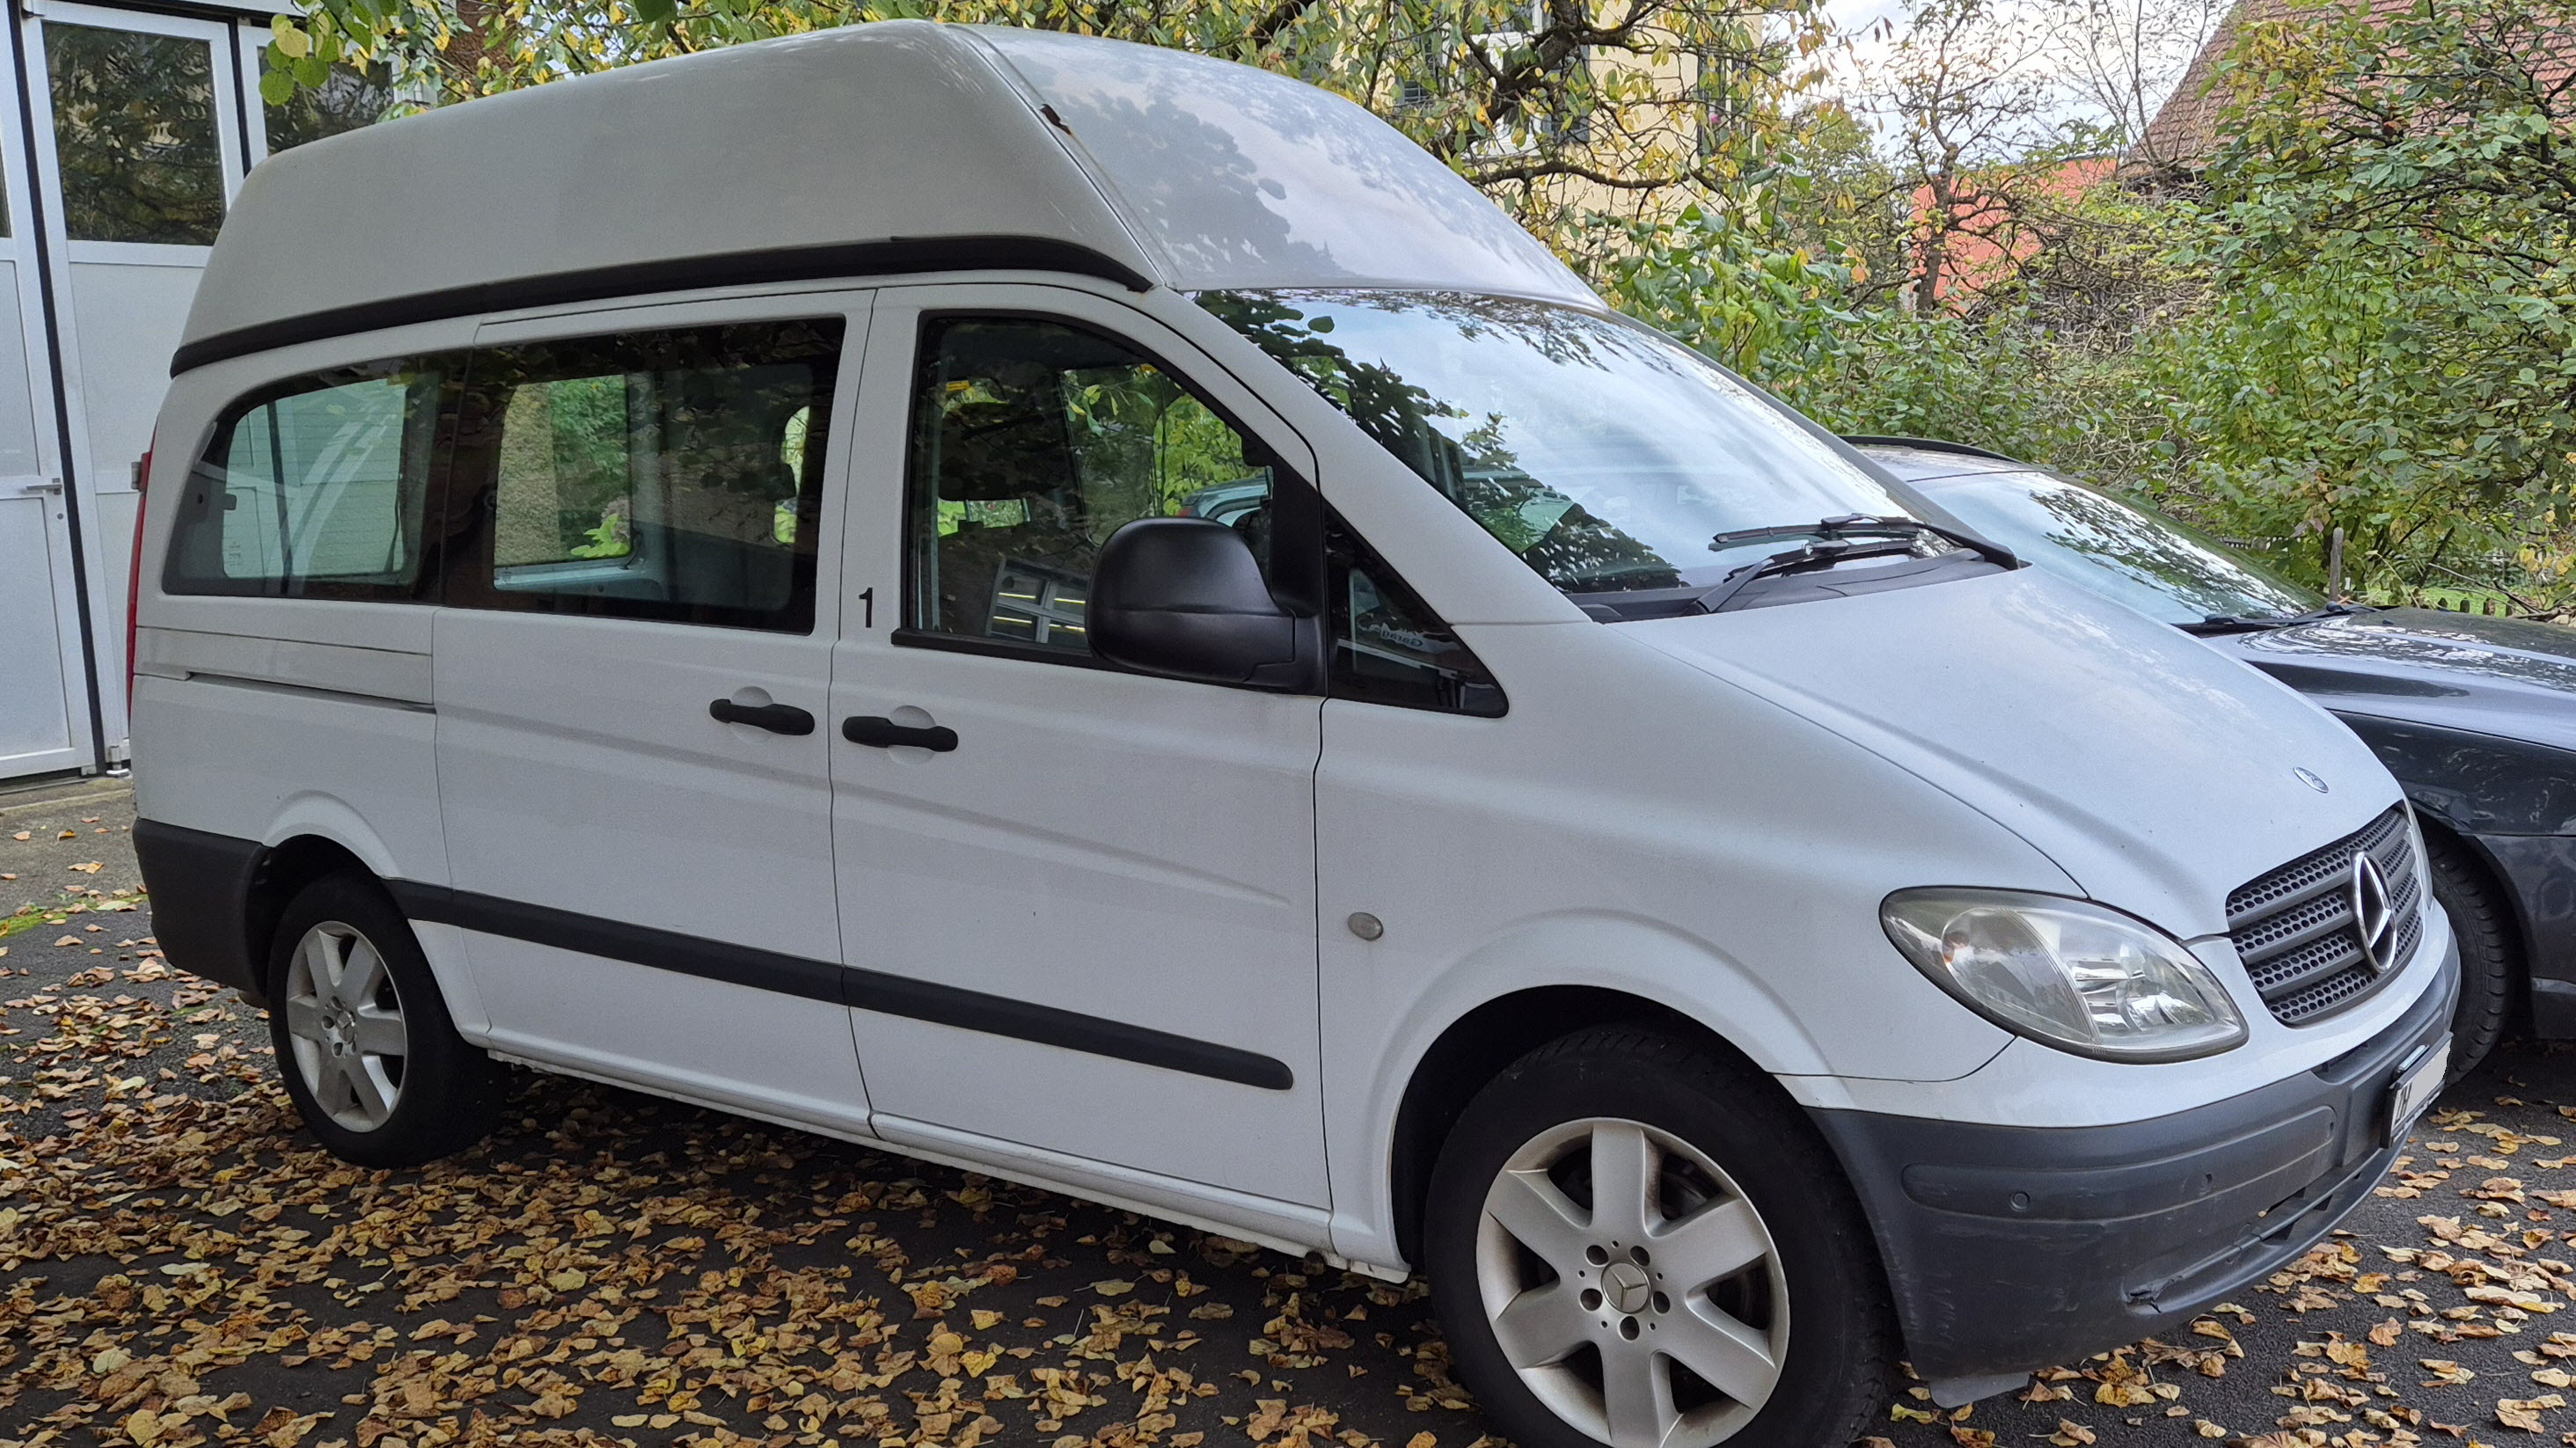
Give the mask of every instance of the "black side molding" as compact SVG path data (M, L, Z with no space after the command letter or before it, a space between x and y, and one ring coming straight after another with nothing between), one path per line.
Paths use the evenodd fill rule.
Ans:
M839 965L633 925L628 923L437 886L389 880L388 889L407 917L685 974L833 1004L843 1003Z
M1253 1052L1015 999L438 886L388 881L395 899L412 918L803 998L997 1035L1265 1089L1288 1090L1295 1080L1286 1063Z
M904 238L763 250L619 265L467 286L376 301L280 319L199 339L177 348L170 367L173 376L216 362L289 345L422 322L531 307L580 303L679 290L945 271L1027 270L1097 277L1143 293L1155 283L1123 262L1079 244L1046 237L971 236L941 238Z
M248 911L265 851L259 842L172 825L142 818L133 826L132 839L151 910L155 939L172 967L242 992L253 1004L263 1003L259 966L250 953Z

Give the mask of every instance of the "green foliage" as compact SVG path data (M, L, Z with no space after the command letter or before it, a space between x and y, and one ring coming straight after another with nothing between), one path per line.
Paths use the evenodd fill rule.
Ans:
M1176 516L1188 499L1206 489L1256 476L1259 468L1245 457L1242 440L1230 426L1156 367L1129 365L1068 374L1065 386L1067 424L1076 464L1084 481L1087 505L1106 528L1135 517Z
M594 559L625 557L632 551L631 531L628 518L621 512L603 512L598 523L583 532L584 542L572 546L567 550L569 558Z
M2178 338L2194 365L2168 369L2197 472L2239 509L2262 509L2313 531L2344 526L2371 581L2385 593L2421 585L2444 558L2508 553L2542 588L2564 594L2576 500L2576 105L2563 73L2576 48L2576 5L2569 0L2423 0L2385 17L2356 0L2245 28L2229 61L2229 142L2209 171L2220 218L2205 252L2215 280L2214 305Z
M1619 309L1661 328L1747 376L1795 400L1802 400L1808 382L1839 359L1860 319L1842 305L1852 271L1783 242L1775 216L1764 215L1758 192L1752 205L1721 208L1693 204L1669 221L1592 217L1595 284Z

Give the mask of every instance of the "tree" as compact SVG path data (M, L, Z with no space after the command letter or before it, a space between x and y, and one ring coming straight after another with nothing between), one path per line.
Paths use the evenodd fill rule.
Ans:
M2038 68L2046 38L2037 28L1992 0L1914 0L1900 41L1879 71L1877 101L1892 123L1890 185L1906 216L1910 254L1905 272L1915 310L1928 313L1945 305L1960 275L1958 252L2011 259L2028 250L2027 225L2042 208L2038 191L2058 139L2048 82Z
M2207 174L2227 226L2209 244L2219 298L2175 383L2203 468L2239 494L2288 499L2307 530L2345 528L2365 566L2392 588L2424 583L2496 552L2517 553L2523 568L2564 585L2576 505L2576 0L2421 0L2393 14L2360 0L2245 27L2221 73L2226 141Z
M2085 0L2066 6L2048 29L2045 49L2066 99L2082 109L2109 140L2133 147L2144 141L2149 124L2180 83L2230 8L2233 0ZM2170 164L2174 157L2141 155L2131 152L2131 164Z

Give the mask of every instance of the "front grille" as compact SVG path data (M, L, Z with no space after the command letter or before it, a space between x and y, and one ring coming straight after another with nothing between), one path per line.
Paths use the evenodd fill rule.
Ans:
M2419 868L2404 805L2394 807L2361 831L2238 888L2227 899L2229 933L2259 995L2278 1020L2291 1026L2311 1022L2355 1003L2411 956L2422 932ZM2389 916L2377 965L2365 949L2356 912L2354 859L2365 852L2373 861L2385 886Z

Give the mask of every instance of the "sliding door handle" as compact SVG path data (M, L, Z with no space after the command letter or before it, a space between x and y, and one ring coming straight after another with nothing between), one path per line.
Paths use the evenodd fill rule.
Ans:
M950 752L958 747L959 739L956 731L945 726L902 726L882 716L852 716L844 720L841 733L848 741L872 747L887 748L902 746L918 747L937 752Z
M744 705L727 698L719 698L710 703L708 711L710 717L720 722L746 725L782 735L799 736L812 734L816 721L808 711L787 704Z

